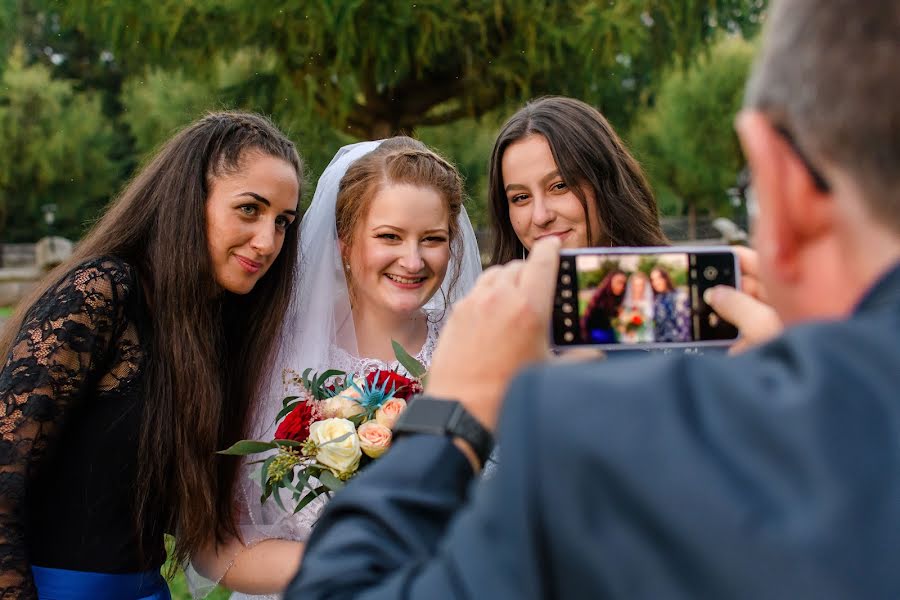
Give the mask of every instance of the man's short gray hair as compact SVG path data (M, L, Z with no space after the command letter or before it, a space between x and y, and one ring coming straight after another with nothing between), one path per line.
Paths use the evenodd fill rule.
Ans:
M900 232L900 3L896 0L772 0L760 55L755 64L746 92L745 106L767 112L774 124L787 130L812 164L822 166L830 163L849 173L865 194L872 216Z

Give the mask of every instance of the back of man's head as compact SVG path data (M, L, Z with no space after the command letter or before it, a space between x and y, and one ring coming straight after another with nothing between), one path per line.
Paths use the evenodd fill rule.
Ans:
M774 125L785 130L812 165L836 167L852 177L864 197L873 218L900 234L900 2L893 0L772 0L763 47L747 88L746 107L766 113Z

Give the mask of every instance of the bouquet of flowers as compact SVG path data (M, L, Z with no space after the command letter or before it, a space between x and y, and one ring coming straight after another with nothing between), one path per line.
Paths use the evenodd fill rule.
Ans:
M644 319L639 313L633 313L630 318L626 320L625 325L626 332L633 333L637 332L644 328L645 323Z
M287 510L279 490L288 490L295 503L293 512L298 512L318 496L337 491L365 465L383 454L389 447L392 440L392 427L406 407L408 398L422 391L425 369L397 343L393 342L396 357L412 377L406 377L396 372L379 370L365 374L348 373L332 369L319 373L307 369L297 378L301 391L300 395L284 397L283 406L276 419L279 423L272 441L241 440L219 454L244 456L276 451L263 459L250 464L261 464L259 479L262 490L261 503L272 497L283 510Z

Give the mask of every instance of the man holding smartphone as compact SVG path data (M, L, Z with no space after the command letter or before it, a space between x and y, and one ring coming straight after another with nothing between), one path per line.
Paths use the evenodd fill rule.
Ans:
M877 0L772 0L765 38L736 126L753 174L760 210L753 227L759 265L744 269L765 288L770 309L734 292L711 290L709 300L724 317L740 303L763 323L759 337L775 335L781 321L787 329L770 342L737 356L658 356L612 364L546 365L548 329L558 259L555 241L536 245L528 261L490 269L448 320L435 354L425 398L412 403L397 430L393 449L334 498L308 544L303 565L286 598L340 598L899 598L900 590L900 346L900 116L900 3ZM496 429L503 453L496 474L470 492L469 483L485 458L488 434Z

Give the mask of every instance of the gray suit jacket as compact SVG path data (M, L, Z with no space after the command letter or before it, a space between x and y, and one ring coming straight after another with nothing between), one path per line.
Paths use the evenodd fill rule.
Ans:
M520 375L509 390L499 430L502 454L495 476L473 487L469 465L448 440L426 435L399 439L392 450L336 496L311 537L302 567L285 598L299 600L330 599L671 598L900 599L900 266L872 290L849 321L798 326L773 343L743 356L657 356L606 364L538 367Z

